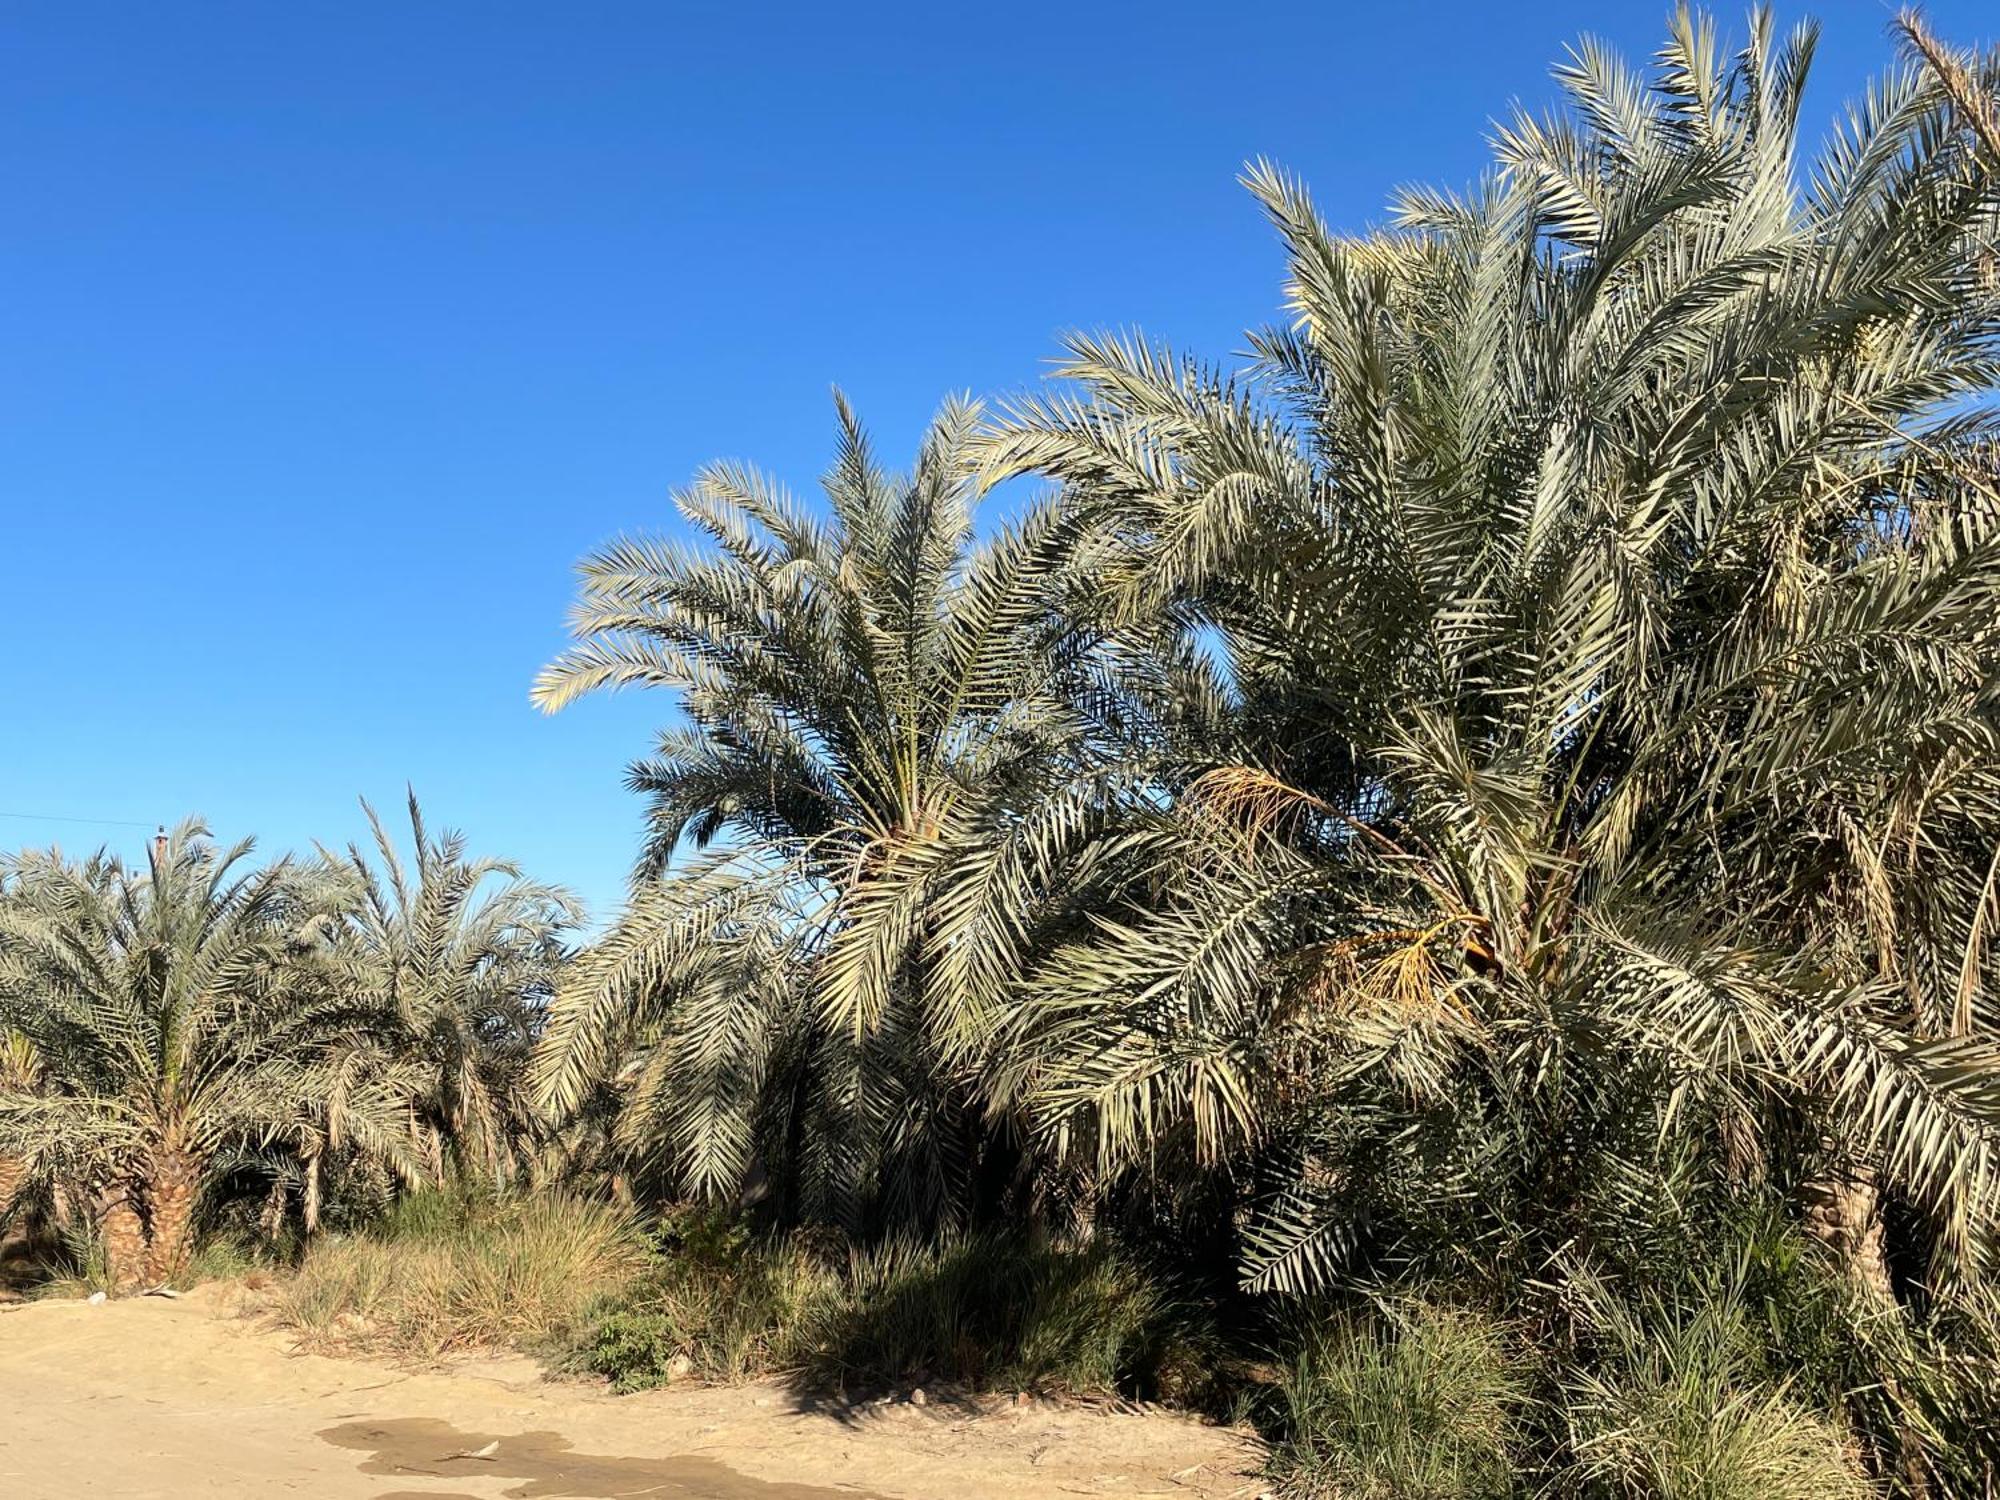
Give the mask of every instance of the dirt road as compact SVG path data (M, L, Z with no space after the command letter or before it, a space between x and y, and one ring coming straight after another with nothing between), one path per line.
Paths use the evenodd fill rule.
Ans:
M945 1403L820 1410L777 1387L674 1391L619 1398L577 1383L545 1381L528 1361L508 1359L422 1372L293 1353L284 1337L241 1313L228 1290L208 1289L183 1300L144 1299L103 1305L49 1302L0 1309L0 1495L10 1500L187 1500L191 1497L309 1497L313 1500L520 1500L643 1496L674 1500L1061 1500L1076 1496L1172 1496L1192 1500L1255 1495L1254 1452L1237 1436L1174 1418L1035 1405L968 1409Z

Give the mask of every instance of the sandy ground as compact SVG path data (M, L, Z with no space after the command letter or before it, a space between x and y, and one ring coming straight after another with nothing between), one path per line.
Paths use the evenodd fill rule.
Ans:
M1047 1500L1073 1496L1174 1496L1184 1500L1247 1500L1260 1492L1254 1447L1239 1435L1170 1416L1035 1404L892 1404L851 1410L817 1409L779 1387L668 1391L621 1398L584 1383L545 1380L529 1361L498 1358L427 1372L304 1354L246 1312L233 1291L211 1287L181 1300L143 1299L100 1305L47 1302L0 1308L0 1495L12 1500L304 1496L319 1500L466 1500L646 1496L680 1500Z

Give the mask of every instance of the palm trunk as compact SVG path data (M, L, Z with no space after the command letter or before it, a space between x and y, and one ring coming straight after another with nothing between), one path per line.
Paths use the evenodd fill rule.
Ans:
M259 1230L266 1242L276 1243L284 1231L288 1205L288 1195L283 1181L274 1181L267 1194L259 1215Z
M98 1219L107 1272L113 1290L121 1293L136 1289L141 1283L146 1252L146 1239L144 1226L136 1205L136 1185L128 1182L115 1189L109 1201L99 1212Z
M97 1225L97 1216L91 1208L87 1193L74 1181L58 1177L53 1184L53 1198L56 1226L66 1232L74 1232Z
M1804 1221L1806 1230L1832 1250L1851 1279L1882 1307L1894 1308L1897 1303L1887 1263L1879 1190L1872 1173L1864 1169L1843 1177L1817 1183L1808 1189Z
M1809 1186L1804 1219L1805 1229L1832 1249L1849 1278L1883 1314L1900 1318L1901 1310L1887 1262L1879 1188L1872 1171L1864 1168ZM1927 1500L1932 1492L1924 1460L1924 1446L1915 1431L1898 1417L1896 1421L1896 1460L1909 1494L1916 1500ZM1883 1388L1899 1408L1905 1398L1895 1378L1884 1374Z
M162 1285L184 1269L191 1254L193 1211L200 1178L200 1164L190 1153L169 1146L156 1153L151 1164L147 1191L151 1230L144 1261L144 1276L150 1286Z
M15 1202L26 1182L27 1168L24 1159L0 1152L0 1219L4 1217Z

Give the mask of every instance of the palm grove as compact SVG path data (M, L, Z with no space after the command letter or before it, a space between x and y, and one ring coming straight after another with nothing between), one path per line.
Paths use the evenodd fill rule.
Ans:
M1000 1234L1119 1247L1321 1373L1290 1401L1302 1484L1350 1494L1490 1494L1546 1480L1573 1494L1980 1492L2000 1441L2000 1264L2000 466L1990 429L2000 347L2000 60L1955 52L1903 22L1907 54L1809 158L1797 143L1812 36L1754 16L1740 52L1684 13L1645 72L1585 44L1558 71L1567 107L1497 127L1491 172L1466 193L1406 192L1379 233L1336 235L1294 179L1260 165L1246 179L1287 252L1286 314L1232 371L1139 338L1072 338L1060 383L997 408L947 403L906 473L885 468L843 403L822 504L804 504L749 467L713 465L676 498L703 545L621 539L584 563L573 645L534 686L543 708L628 685L669 689L683 717L630 772L649 819L627 910L585 947L568 899L415 824L412 869L378 824L378 848L254 868L191 825L157 843L145 868L27 853L7 863L0 927L0 1188L16 1213L87 1226L133 1284L170 1277L204 1225L302 1234L448 1176L723 1205L769 1237L808 1227L868 1243ZM1462 1421L1423 1457L1336 1432L1367 1380L1459 1391ZM1046 494L996 527L974 519L980 494L1028 475ZM1477 1461L1495 1426L1509 1434L1499 1478Z

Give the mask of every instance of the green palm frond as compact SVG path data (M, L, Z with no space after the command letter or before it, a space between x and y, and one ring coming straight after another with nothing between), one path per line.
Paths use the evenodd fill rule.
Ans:
M1296 1175L1299 1132L1377 1119L1386 1162L1441 1102L1475 1134L1519 1110L1670 1137L1721 1110L1783 1139L1833 1140L1926 1214L1942 1264L1989 1255L1995 1211L1991 911L2000 826L1999 644L1990 399L2000 304L1991 174L1975 161L1982 96L1956 99L1933 57L1887 78L1815 162L1800 152L1798 111L1815 39L1758 15L1734 56L1706 20L1683 12L1650 75L1587 42L1557 72L1566 108L1499 128L1492 173L1468 194L1406 193L1387 232L1335 235L1297 179L1260 162L1245 177L1285 247L1287 323L1255 335L1249 372L1214 371L1135 336L1072 339L1064 389L1006 407L983 440L983 478L1052 477L1078 541L1066 595L1104 629L1090 712L1154 789L1089 834L1068 875L1095 928L1068 933L1019 991L998 1066L1049 1136L1115 1174L1271 1163L1278 1206L1251 1260L1258 1285L1310 1286L1357 1237L1360 1208ZM1204 822L1199 790L1232 765L1293 789L1292 814L1247 844ZM1960 92L1992 83L1979 59L1959 60ZM1212 690L1176 664L1200 660L1227 679Z
M351 888L325 871L286 860L250 869L248 842L218 848L192 820L157 841L143 872L101 854L82 861L33 851L8 858L0 901L0 1025L8 1029L11 1066L0 1095L0 1150L23 1158L35 1179L85 1192L132 1182L142 1194L183 1169L210 1180L222 1163L241 1153L279 1145L296 1161L314 1156L343 1131L343 1114L365 1122L355 1144L385 1160L410 1167L408 1096L364 1032L370 1009L345 987L336 938L350 912Z
M408 865L373 807L365 802L375 857L352 845L341 855L320 851L328 878L358 895L332 936L333 952L344 976L340 994L369 1011L366 1033L422 1080L408 1095L433 1140L447 1148L457 1166L504 1178L519 1163L513 1158L527 1140L534 1115L526 1095L526 1071L546 1003L568 958L567 936L581 920L581 909L567 892L526 878L508 861L468 856L464 836L452 830L432 834L413 791L407 803L412 857Z
M690 1192L726 1197L758 1163L797 1162L802 1194L848 1222L865 1212L933 1219L961 1212L984 1107L976 1063L1011 966L1037 921L1060 830L1090 816L1074 799L1092 777L1090 724L1076 703L1091 636L1054 608L1083 534L1057 507L1034 508L990 541L975 539L972 445L983 414L973 402L948 401L925 434L909 475L883 470L850 408L839 401L837 458L824 483L828 520L811 516L767 480L735 465L708 468L677 501L713 551L640 540L617 541L583 564L576 647L542 674L535 700L551 710L595 689L641 683L675 690L688 723L665 732L628 778L649 802L649 833L627 912L561 986L534 1072L537 1098L559 1117L616 1079L628 1098L617 1136L631 1155L665 1163Z

